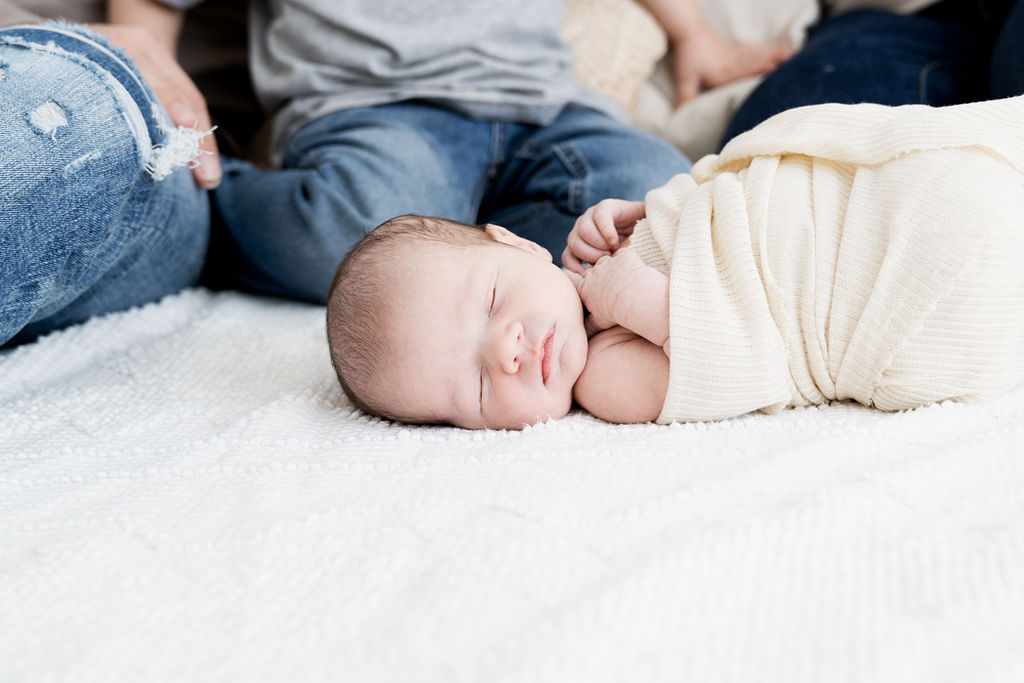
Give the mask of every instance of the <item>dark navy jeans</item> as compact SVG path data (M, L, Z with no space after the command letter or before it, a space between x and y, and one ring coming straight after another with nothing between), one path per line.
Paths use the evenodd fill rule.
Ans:
M986 23L977 18L983 13L975 7L987 4L968 0L947 1L916 15L901 15L871 10L849 12L825 20L812 29L805 44L796 55L773 72L756 88L734 115L720 145L777 113L799 106L830 102L847 103L870 102L889 105L918 104L942 106L1024 93L1024 38L1024 1L1018 0L1003 20L1009 2L992 2L988 5L1002 5Z

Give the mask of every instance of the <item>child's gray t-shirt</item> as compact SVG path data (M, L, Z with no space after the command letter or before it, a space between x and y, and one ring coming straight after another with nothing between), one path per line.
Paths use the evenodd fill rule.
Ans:
M254 85L264 106L274 117L271 158L279 163L285 143L300 126L333 111L416 99L435 100L475 118L517 121L542 125L551 122L568 102L593 107L621 118L625 115L612 100L584 88L574 77L572 51L559 34L565 8L561 0L519 0L512 2L477 0L252 0L250 23L250 61ZM199 0L163 0L166 4L181 7L196 5Z

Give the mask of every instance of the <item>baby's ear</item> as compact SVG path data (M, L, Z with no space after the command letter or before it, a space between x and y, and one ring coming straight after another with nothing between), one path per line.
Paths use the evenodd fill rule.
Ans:
M498 242L511 246L516 247L533 254L549 262L553 261L552 256L549 251L535 242L519 236L515 234L503 227L492 224L487 224L484 228L485 232L493 239Z

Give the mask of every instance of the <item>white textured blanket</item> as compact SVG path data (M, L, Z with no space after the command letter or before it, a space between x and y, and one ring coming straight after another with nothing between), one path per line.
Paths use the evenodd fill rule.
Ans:
M196 290L139 310L100 319L0 356L0 681L645 681L830 681L1024 681L1024 391L979 404L944 404L892 415L845 403L706 424L613 427L581 414L514 434L403 427L354 414L331 377L320 308Z

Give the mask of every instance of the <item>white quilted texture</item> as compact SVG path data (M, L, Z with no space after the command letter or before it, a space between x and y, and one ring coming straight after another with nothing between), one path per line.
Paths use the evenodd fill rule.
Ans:
M354 414L332 379L322 331L322 308L195 290L146 308L91 322L0 356L0 681L552 681L920 682L1024 680L1024 391L977 405L946 404L895 415L846 404L688 426L611 426L581 415L513 434L392 425Z

